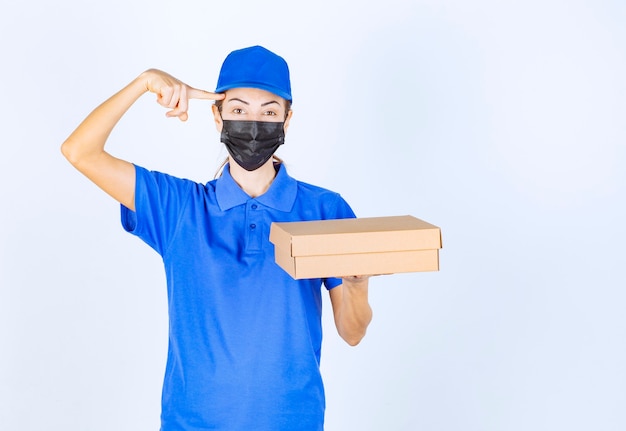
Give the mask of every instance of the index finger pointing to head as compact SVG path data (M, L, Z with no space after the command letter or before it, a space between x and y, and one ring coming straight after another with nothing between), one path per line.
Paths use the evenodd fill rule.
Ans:
M222 93L215 93L202 90L194 88L189 88L188 93L188 98L191 99L217 100L222 100L226 96Z

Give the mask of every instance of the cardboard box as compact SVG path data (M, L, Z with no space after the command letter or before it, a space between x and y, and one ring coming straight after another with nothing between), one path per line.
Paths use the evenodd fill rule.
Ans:
M442 246L440 228L410 215L398 216L294 222L272 223L270 230L270 241L275 245L275 262L295 279L336 277L358 275L390 274L404 272L439 271L439 250Z

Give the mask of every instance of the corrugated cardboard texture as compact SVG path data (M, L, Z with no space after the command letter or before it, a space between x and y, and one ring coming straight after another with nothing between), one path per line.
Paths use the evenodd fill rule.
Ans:
M438 251L441 247L441 233L438 227L412 216L383 217L297 222L273 223L270 232L270 240L275 246L275 258L277 263L294 278L316 278L426 271L435 271L439 270Z

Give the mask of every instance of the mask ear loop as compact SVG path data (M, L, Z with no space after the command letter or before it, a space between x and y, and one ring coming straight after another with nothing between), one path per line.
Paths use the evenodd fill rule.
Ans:
M214 175L214 179L217 179L222 176L224 168L229 161L229 157L227 156L220 165L216 171ZM222 122L222 128L224 120L222 114L222 104L217 104L216 102L216 106L217 106L220 119Z
M216 171L214 175L214 179L217 179L222 176L223 171L225 167L229 160L228 155L223 161ZM218 111L220 119L222 122L222 126L223 128L223 123L224 121L222 115L222 107L221 105L222 104L218 105Z

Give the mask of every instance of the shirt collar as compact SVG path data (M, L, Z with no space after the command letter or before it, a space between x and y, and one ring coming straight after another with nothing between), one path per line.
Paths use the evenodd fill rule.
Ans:
M264 205L277 210L288 212L291 210L295 202L297 191L297 181L289 176L284 165L280 164L276 166L277 172L276 176L267 191L262 195L254 199ZM239 187L230 174L229 166L227 163L222 172L222 176L216 180L216 196L220 210L225 211L237 206L245 204L248 200L253 199Z

